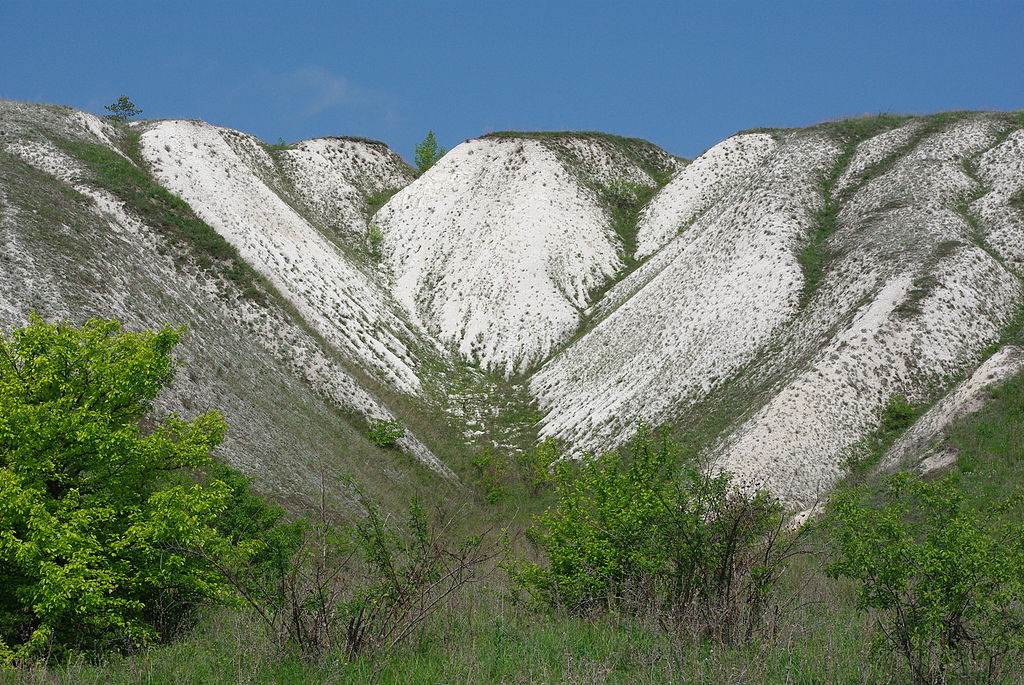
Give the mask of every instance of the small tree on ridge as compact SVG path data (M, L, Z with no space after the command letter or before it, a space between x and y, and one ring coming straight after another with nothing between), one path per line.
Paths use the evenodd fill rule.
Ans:
M111 120L118 122L125 122L134 117L142 113L142 110L138 109L126 95L122 94L114 103L105 106L104 108L112 113L106 117Z
M424 140L415 147L415 164L420 174L424 173L439 160L446 152L443 148L439 147L436 140L434 132L431 129Z

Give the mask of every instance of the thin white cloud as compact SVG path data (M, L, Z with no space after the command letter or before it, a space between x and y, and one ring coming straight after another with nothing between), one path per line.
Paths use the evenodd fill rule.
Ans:
M343 104L355 104L358 99L346 79L318 66L305 66L284 75L288 89L292 90L302 104L300 111L303 116L311 117Z
M296 122L313 118L339 109L373 111L378 120L392 124L400 120L396 98L387 93L361 87L346 77L320 65L309 64L292 69L279 71L261 69L229 91L229 96L236 101L250 101L254 98L265 103L277 112L280 119Z

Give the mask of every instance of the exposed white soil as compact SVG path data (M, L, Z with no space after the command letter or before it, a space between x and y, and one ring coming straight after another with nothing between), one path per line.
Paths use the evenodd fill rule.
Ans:
M798 135L779 146L758 171L719 202L645 264L613 288L605 299L618 302L617 290L633 294L586 335L544 365L530 380L530 388L547 414L542 432L585 450L622 441L638 418L657 423L703 396L752 359L782 325L795 314L803 279L794 253L813 227L814 212L822 203L816 179L828 169L839 152L839 146L820 135ZM669 185L661 193L689 193L688 187Z
M302 206L315 220L318 226L336 234L338 241L361 250L366 246L368 227L365 203L366 197L408 185L414 178L410 169L396 154L383 144L340 138L325 138L303 141L277 153L283 171Z
M274 161L256 138L196 121L158 121L141 134L142 153L157 180L190 204L202 219L235 246L244 259L269 280L329 342L406 393L417 393L421 386L415 372L416 358L407 341L417 337L402 320L398 307L366 271L357 267L341 248L312 225L281 197L285 189L272 189ZM306 178L317 175L325 186L349 183L348 162L338 163L331 156L296 155L296 169ZM381 169L382 177L394 171Z
M1000 144L982 155L978 161L978 175L990 191L971 205L971 209L982 222L985 243L1002 259L1007 267L1013 269L1019 274L1024 274L1024 129L1012 133Z
M979 364L1024 302L1024 132L1008 114L969 114L933 131L935 120L917 119L859 143L844 169L843 141L826 125L800 131L740 134L718 144L688 166L632 141L583 135L490 137L461 144L414 182L407 165L383 145L348 139L316 139L272 152L251 136L192 120L137 123L145 165L159 182L182 198L288 301L285 308L244 299L236 286L209 271L181 267L182 253L111 195L84 182L85 168L47 139L96 142L116 151L123 133L96 117L68 109L1 102L0 161L28 179L39 172L54 180L49 195L68 215L54 219L23 184L26 201L0 182L0 326L20 324L33 308L51 318L118 317L134 328L188 320L198 330L182 344L187 366L164 408L193 414L211 401L261 439L232 435L225 447L236 465L271 478L285 493L314 488L316 472L301 458L333 440L364 441L337 412L391 419L390 389L408 411L441 412L457 438L513 450L524 432L521 424L501 426L502 411L527 417L533 409L523 385L542 411L541 437L558 437L575 455L612 447L630 437L637 420L701 427L708 455L748 488L767 487L795 509L806 509L835 483L894 395L936 403L892 449L886 463L911 462L926 470L948 464L952 454L932 449L948 424L979 406L989 385L1024 370L1024 352L1012 347ZM638 186L652 188L670 172L676 174L639 213L634 256L618 234L604 199ZM440 473L452 473L411 434L401 445ZM404 186L371 220L366 199ZM394 477L394 464L361 462L357 468ZM371 221L383 234L377 257L370 241ZM519 379L506 383L460 361ZM827 205L822 180L838 174ZM716 422L703 427L695 413L711 412ZM819 222L831 206L835 221Z
M920 401L933 389L970 369L984 348L997 340L1002 327L1013 317L1024 293L1018 280L982 249L971 244L971 225L953 209L960 199L978 187L961 167L961 161L993 144L998 130L988 119L971 119L951 125L926 139L887 172L864 185L842 210L836 244L847 252L834 268L843 278L826 281L817 305L840 313L870 294L849 324L836 321L840 329L801 370L727 440L721 451L718 466L733 472L749 487L767 487L795 506L811 502L843 474L843 464L859 439L878 425L881 409L891 396L898 394Z
M643 258L650 256L673 238L726 193L735 189L760 166L764 163L777 144L772 135L760 133L733 136L711 148L679 172L646 207L639 218L638 227L636 257Z
M465 358L507 375L524 372L575 331L592 292L622 269L621 245L595 192L580 180L581 168L568 168L564 161L567 154L582 160L582 171L601 182L611 182L610 169L618 169L618 178L651 186L654 182L639 169L615 165L603 145L567 139L562 153L542 141L518 138L493 138L468 141L455 148L415 182L393 197L374 218L384 232L384 249L396 296L422 325Z
M879 163L908 144L924 123L922 120L913 120L900 127L872 137L859 144L846 170L840 175L835 185L835 192L842 192L847 190L858 181L869 167Z
M89 200L88 209L106 229L104 238L135 254L149 257L144 278L164 283L167 292L160 299L173 298L179 312L175 318L159 318L139 295L139 284L112 263L92 274L93 282L106 284L104 291L90 294L93 316L119 319L131 328L159 326L167 322L190 321L192 332L183 345L187 357L196 356L192 347L202 351L198 366L206 369L214 359L231 359L233 351L222 350L203 333L230 321L236 332L245 331L245 344L262 347L269 360L275 358L332 404L372 418L394 419L395 415L367 391L302 330L275 311L246 300L225 297L225 283L211 278L183 278L169 257L158 256L171 252L161 237L127 210L121 201L107 191L85 183L86 168L47 141L5 143L0 149L66 184ZM7 231L2 252L6 266L4 284L15 289L0 288L0 323L3 327L23 325L27 312L34 309L55 320L78 320L81 310L71 302L64 274L37 262L31 251L20 246L16 231ZM279 454L265 454L248 443L241 445L230 431L223 448L237 468L266 477L266 469L279 459ZM184 414L207 398L210 390L188 378L178 377L170 393L161 399L160 409ZM252 414L254 408L222 392L216 394L225 404L219 407L231 420L232 425L259 426L268 418ZM319 474L303 471L307 466L296 461L288 478L279 478L274 490L285 493L314 491ZM420 440L408 432L398 445L446 477L455 477ZM74 239L74 229L63 225L57 232ZM296 446L277 447L283 454ZM274 438L267 438L268 447L274 447ZM39 305L26 307L35 298ZM265 373L266 380L274 377L275 373Z
M956 458L955 451L943 445L942 441L953 423L983 407L988 389L1017 374L1024 371L1024 350L1013 346L1003 348L987 360L968 378L960 383L922 416L893 444L880 463L882 469L915 467L918 471L924 473L950 465Z

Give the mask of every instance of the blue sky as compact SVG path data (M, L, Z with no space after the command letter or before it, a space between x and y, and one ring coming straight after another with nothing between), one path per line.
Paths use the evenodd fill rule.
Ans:
M691 158L737 130L761 126L800 126L858 113L1024 108L1024 0L929 1L903 0L792 0L668 2L447 2L364 0L357 2L135 2L8 0L0 17L0 98L69 105L98 113L124 92L150 117L198 118L251 133L271 142L327 135L359 135L383 140L407 158L429 128L446 148L491 130L597 130L649 139L675 154Z

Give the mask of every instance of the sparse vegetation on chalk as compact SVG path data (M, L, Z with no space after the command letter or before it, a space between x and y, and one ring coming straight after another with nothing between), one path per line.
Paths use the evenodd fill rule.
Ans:
M266 296L263 279L239 254L237 248L199 218L187 204L155 182L135 164L106 146L70 140L61 143L67 152L86 164L90 174L83 180L109 190L126 203L144 220L162 233L171 244L182 248L180 255L176 255L179 261L193 263L200 269L213 271L237 285L244 296L262 302ZM137 147L137 134L132 134Z

